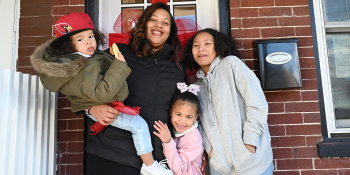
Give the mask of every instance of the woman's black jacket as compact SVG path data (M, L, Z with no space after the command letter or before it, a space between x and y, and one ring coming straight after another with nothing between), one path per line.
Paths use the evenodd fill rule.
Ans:
M163 47L156 56L139 57L132 53L130 45L118 44L118 46L132 72L131 73L127 80L129 91L129 95L124 102L125 105L133 107L137 106L141 107L140 116L144 118L148 125L153 147L153 155L155 159L159 161L165 159L161 140L153 134L154 128L154 122L159 120L168 124L169 128L173 128L171 122L169 114L170 102L173 96L177 91L177 82L186 82L185 68L181 62L181 69L172 61L168 61L173 56L174 52L170 45L166 44ZM137 168L141 168L142 162L136 151L132 137L131 132L110 126L107 126L105 129L96 135L88 137L86 145L85 151L120 164L128 165ZM89 127L95 122L88 118L88 125Z

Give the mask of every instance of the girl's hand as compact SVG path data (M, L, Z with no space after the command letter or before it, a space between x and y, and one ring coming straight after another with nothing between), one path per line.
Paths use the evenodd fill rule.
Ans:
M102 104L97 106L92 106L89 111L91 115L93 115L96 120L103 125L105 125L106 126L111 124L120 112L115 109L112 107L106 104Z
M120 51L118 55L119 56L119 60L125 62L126 62L125 58L124 57L121 53Z
M254 154L256 151L256 147L248 144L245 144L245 145L248 150L249 151Z
M167 125L162 123L161 121L155 121L155 123L154 128L159 132L157 133L158 132L153 132L154 134L160 138L163 143L169 143L171 139L171 135L170 130L169 130Z
M209 154L209 156L211 159L213 150L212 148Z
M207 162L208 156L208 155L204 150L204 152L202 156L202 160L203 160L201 168L202 174L205 175L206 168L207 164L208 160Z

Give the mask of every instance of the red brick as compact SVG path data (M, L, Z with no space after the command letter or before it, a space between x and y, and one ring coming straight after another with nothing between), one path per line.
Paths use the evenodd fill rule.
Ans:
M293 11L294 15L298 16L305 15L310 15L309 7L307 6L303 6L305 7L293 7Z
M57 162L57 168L56 175L66 175L66 166L64 165L59 165Z
M19 26L22 26L20 27L25 26L34 26L35 22L34 17L21 17L19 20Z
M285 136L286 134L285 130L285 126L269 126L269 129L271 136Z
M28 46L34 46L35 44L35 37L19 37L19 45L18 45L19 47Z
M232 8L234 9L230 9L230 13L231 17L235 18L252 17L258 17L258 13L259 9L257 8Z
M47 6L48 7L21 7L21 13L20 15L21 17L26 16L43 16L50 15L51 13L51 7Z
M278 22L279 26L294 26L309 25L307 26L311 25L311 21L310 17L278 17Z
M37 0L37 4L40 6L52 6L52 0Z
M72 12L85 12L85 7L83 6L58 6L56 7L52 7L52 14L55 15L65 15Z
M39 27L20 27L19 30L19 35L23 37L26 36L45 36L52 35L52 27L50 26L43 26Z
M242 27L242 23L241 19L231 19L231 28L242 28L243 26Z
M82 115L75 115L75 113L71 112L71 109L59 109L58 112L59 115L59 119L81 119L85 117Z
M319 112L319 103L317 102L301 102L299 103L295 102L293 103L285 103L285 108L286 112Z
M70 0L70 5L84 5L85 4L85 0Z
M58 120L57 130L59 131L63 131L68 129L68 127L67 120Z
M292 148L273 148L273 157L274 159L278 159L293 158L293 152Z
M244 39L243 42L243 48L245 49L249 49L256 48L256 40L254 39Z
M268 123L269 125L280 124L294 124L303 123L303 117L302 113L292 113L288 114L269 114L268 117Z
M300 175L300 172L298 171L275 171L274 170L273 175Z
M63 5L68 5L70 0L52 0L52 6Z
M268 102L276 102L293 101L299 101L301 100L301 96L299 91L286 91L282 92L265 92L265 96Z
M242 23L244 28L262 27L277 26L278 26L277 18L245 18L247 19L242 19Z
M301 69L301 75L302 79L316 79L316 70L314 69Z
M63 132L57 132L57 140L61 142L68 141L83 141L84 139L84 132L82 131L65 131Z
M82 119L77 119L75 120L68 120L68 130L83 130L84 128L84 120Z
M57 149L57 153L66 153L67 151L67 145L69 145L65 142L58 142L57 144L58 148Z
M21 67L26 66L32 66L31 62L30 61L30 57L29 56L25 56L23 57L19 57L17 60L17 66Z
M277 169L280 170L284 170L301 169L312 169L313 167L312 163L312 159L289 159L285 160L277 160Z
M52 16L43 16L41 17L35 17L35 26L50 26L51 28L52 20Z
M59 98L58 105L59 105L59 109L65 108L68 107L68 98Z
M300 66L302 68L311 68L315 69L315 59L313 58L299 58Z
M316 91L303 91L305 92L301 92L302 97L302 101L318 101L318 92Z
M350 173L350 169L338 169L338 173L340 173L337 175L349 175Z
M295 27L296 36L307 36L312 37L312 31L311 27Z
M231 33L234 38L260 38L260 33L259 29L231 29Z
M320 113L303 113L304 123L320 123L321 121L320 117Z
M294 158L315 158L319 157L317 155L317 150L315 146L311 147L303 147L293 148L293 152Z
M37 0L27 0L20 3L21 8L26 7L33 7L37 6L36 1Z
M338 175L337 170L307 170L305 171L301 171L301 175Z
M240 7L240 0L230 0L230 5L231 9L233 7Z
M269 8L259 8L259 15L260 17L265 16L291 16L292 14L292 8L290 7L271 7Z
M83 161L83 153L78 153L76 154L61 154L61 158L59 159L61 159L60 163L63 164L71 164L82 163Z
M245 64L252 70L259 70L259 64L258 60L245 60Z
M254 50L239 50L240 54L240 59L252 59L256 58L254 55Z
M298 37L299 41L297 43L298 47L302 47L313 46L313 38L311 37Z
M245 0L241 1L241 7L257 7L270 6L274 6L274 0L263 0L265 1L257 0L250 0L248 1Z
M299 46L298 49L299 58L306 57L314 57L314 49L311 47L305 48L301 48L301 46Z
M237 44L237 48L240 49L244 49L243 43L244 39L235 39L235 40Z
M72 153L75 152L84 152L84 142L68 142L67 151L68 152Z
M305 136L287 136L283 137L271 137L271 143L272 147L285 147L302 146L306 146Z
M350 166L350 159L348 158L331 158L329 159L318 159L314 160L314 163L315 169L327 169L344 168L349 168Z
M302 90L317 90L317 80L302 80L302 86L303 84Z
M284 112L284 103L268 103L269 109L269 113L279 113Z
M286 134L289 135L321 135L321 126L319 125L309 125L303 124L305 125L287 125L286 128Z
M83 165L81 164L79 165L65 165L66 167L66 171L67 175L80 175L78 174L82 175L83 173Z
M291 0L285 1L287 0L275 0L275 5L278 6L286 6L301 5L309 5L309 4L308 0Z
M19 57L23 57L27 56L27 57L33 54L34 53L35 47L19 47L18 51L18 55Z
M293 36L294 38L295 34L294 27L280 27L276 28L264 28L260 29L261 31L261 37L265 38L272 37L282 37Z
M322 136L306 136L306 140L307 146L316 146L316 143L321 142L323 140Z

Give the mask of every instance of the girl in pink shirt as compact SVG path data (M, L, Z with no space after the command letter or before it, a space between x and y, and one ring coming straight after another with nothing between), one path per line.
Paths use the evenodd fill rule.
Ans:
M204 149L201 135L197 128L198 124L196 120L200 111L200 103L196 93L199 91L199 86L192 84L188 86L184 83L178 83L177 86L180 92L175 95L171 103L170 113L172 125L174 126L175 131L175 136L176 137L172 138L168 126L160 121L156 121L154 126L157 131L153 133L160 138L163 143L163 148L165 156L168 160L168 165L175 175L202 175L201 169L202 163L202 156Z

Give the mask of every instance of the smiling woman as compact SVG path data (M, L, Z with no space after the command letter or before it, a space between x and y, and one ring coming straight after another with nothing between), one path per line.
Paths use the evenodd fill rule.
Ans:
M157 52L160 48L162 48L165 42L168 38L169 36L171 23L170 18L170 14L166 11L162 9L158 9L153 12L151 19L147 22L147 28L146 37L150 42L152 44L153 48L152 47L153 52Z

